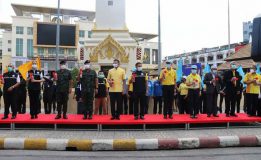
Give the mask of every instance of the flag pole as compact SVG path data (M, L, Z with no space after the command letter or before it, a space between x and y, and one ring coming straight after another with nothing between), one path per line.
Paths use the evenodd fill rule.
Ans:
M60 16L60 0L58 0L57 16L57 22L56 37L56 70L60 69L59 68L59 56L58 58L59 52L60 38L60 18L59 20Z
M231 48L230 39L230 0L228 0L228 46L229 52Z
M161 61L162 57L161 48L161 22L160 7L160 0L158 0L158 75L160 75L161 69Z

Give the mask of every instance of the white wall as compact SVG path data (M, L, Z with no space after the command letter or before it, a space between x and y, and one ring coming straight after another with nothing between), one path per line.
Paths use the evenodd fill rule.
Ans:
M108 5L108 1L110 0L96 0L96 21L97 29L124 29L125 27L125 0L111 0L113 3L112 7Z

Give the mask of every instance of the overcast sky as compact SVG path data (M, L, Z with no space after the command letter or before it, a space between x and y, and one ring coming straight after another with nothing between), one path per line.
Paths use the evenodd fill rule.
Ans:
M228 43L227 30L227 0L161 0L162 32L162 51L163 57L169 55L179 54L179 53L197 50L204 48L213 47L226 44ZM129 30L133 32L150 33L157 34L157 0L126 0L126 22ZM243 27L242 23L246 21L252 21L255 16L261 13L261 0L230 0L231 24L231 43L243 41ZM10 3L19 3L31 5L35 5L55 7L57 6L57 0L0 0L0 22L11 22L11 17L14 13L11 7ZM95 11L95 0L61 0L61 8L65 8Z

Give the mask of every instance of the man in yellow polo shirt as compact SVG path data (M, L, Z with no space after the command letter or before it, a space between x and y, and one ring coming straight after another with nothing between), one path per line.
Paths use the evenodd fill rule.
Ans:
M111 112L112 116L111 120L118 119L116 120L120 120L120 114L122 114L123 95L123 91L125 80L125 70L119 67L120 65L120 61L117 59L116 58L113 62L113 69L109 70L108 77L107 77L110 87L109 91L111 107ZM117 108L115 108L115 105L117 101Z
M192 65L191 68L191 74L187 77L186 82L186 83L188 87L188 97L190 113L190 117L193 118L197 118L197 115L199 111L199 106L198 108L199 103L200 89L201 79L199 75L197 73L197 67L196 65Z
M166 64L166 68L162 70L160 74L160 78L159 78L162 85L164 101L164 110L163 108L164 119L167 119L167 115L169 115L169 118L172 119L173 119L173 111L172 107L174 98L174 93L176 81L176 72L171 66L172 63L169 61L167 61Z
M257 66L253 65L249 73L247 73L244 79L244 83L247 84L246 91L246 102L247 112L248 116L256 116L258 101L258 97L260 90L260 86L258 85L261 81L261 77L256 72L256 67Z

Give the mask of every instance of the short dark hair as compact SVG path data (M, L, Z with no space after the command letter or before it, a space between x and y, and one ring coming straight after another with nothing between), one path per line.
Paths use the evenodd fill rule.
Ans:
M61 62L60 60L60 65L62 65L66 64L66 61L62 60Z
M118 62L120 65L120 61L118 59L114 59L114 63L115 61Z
M135 65L136 67L140 64L143 64L141 62L137 62Z
M85 64L89 64L90 62L90 60L87 60L83 63Z

